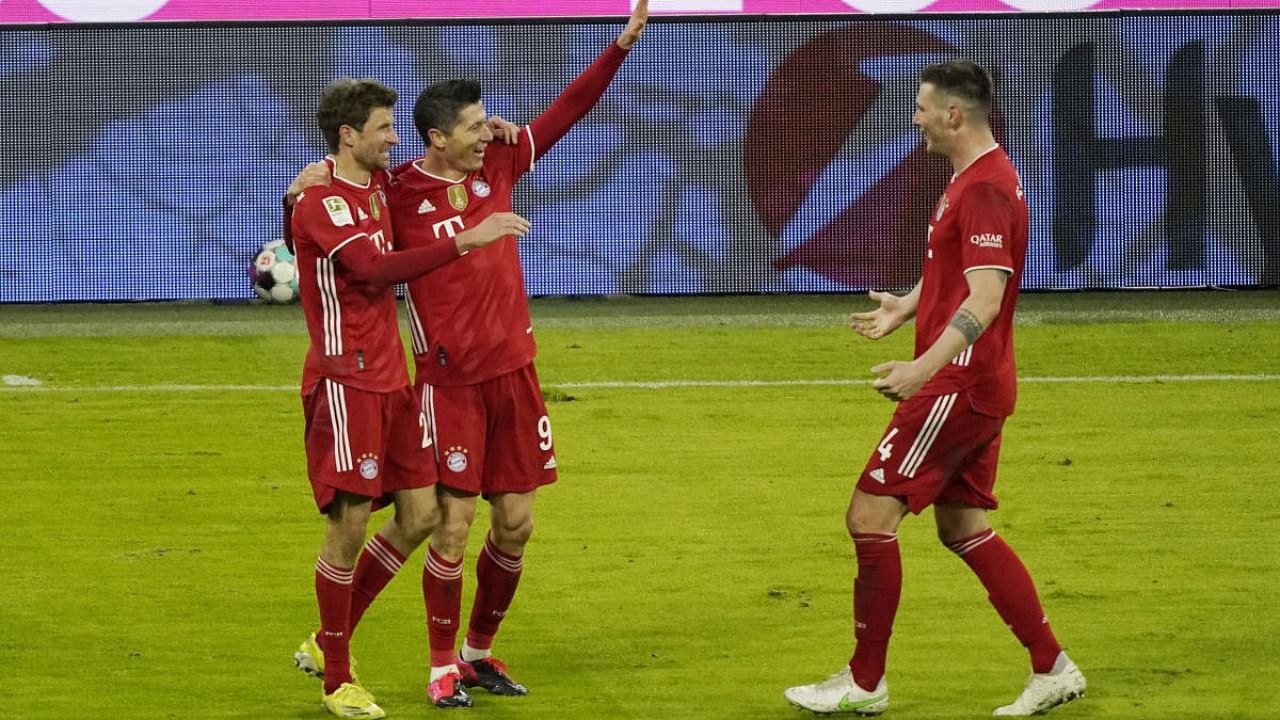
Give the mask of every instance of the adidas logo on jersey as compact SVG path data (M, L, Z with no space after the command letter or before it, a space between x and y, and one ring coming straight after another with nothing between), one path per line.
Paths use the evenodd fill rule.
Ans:
M436 209L434 205L432 205L428 199L424 199L418 208L417 213L420 214L424 214L435 211Z
M882 484L886 483L885 482L884 468L876 468L870 471L869 476L876 481Z
M544 465L544 470L549 470L557 468L557 464L556 460L553 455Z

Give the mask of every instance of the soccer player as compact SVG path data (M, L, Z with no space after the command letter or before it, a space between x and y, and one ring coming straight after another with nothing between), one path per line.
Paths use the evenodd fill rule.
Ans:
M939 539L977 574L997 612L1029 652L1033 672L1016 701L995 710L995 716L1022 716L1041 713L1084 694L1085 677L1061 649L1042 610L1033 581L1017 555L991 528L987 513L998 506L993 490L1004 421L1014 411L1016 379L1012 337L1014 310L1027 247L1028 217L1024 192L1013 164L995 141L988 120L992 105L992 81L985 69L963 59L927 66L922 72L913 122L921 129L928 151L949 158L955 173L931 216L922 278L906 296L871 292L878 309L852 315L852 329L870 339L881 339L915 316L915 360L888 362L873 367L875 390L898 404L887 429L858 479L845 519L855 545L858 568L854 589L855 653L847 666L825 681L785 690L789 702L815 712L875 715L887 708L889 697L885 671L887 648L901 590L901 564L896 532L903 517L933 505Z
M429 612L428 633L432 659L428 695L438 707L466 707L473 703L465 688L478 686L499 695L526 695L528 689L511 679L504 664L490 654L494 638L514 596L522 572L524 550L533 529L532 511L537 488L557 480L551 427L533 363L535 346L516 238L510 236L409 283L410 331L416 366L416 390L428 421L440 475L441 525L429 544L423 581ZM395 169L388 193L403 246L422 250L453 243L455 235L512 210L512 186L597 102L644 29L648 16L647 0L639 0L619 37L520 133L515 146L493 144L477 82L448 80L424 89L414 107L414 123L427 148L424 157ZM480 495L490 503L490 530L477 560L475 597L464 644L457 650L464 551Z
M343 79L328 85L319 99L316 120L332 153L326 160L333 182L298 194L285 234L297 254L300 297L311 341L303 369L302 387L308 472L317 506L327 519L324 539L314 572L321 627L294 654L298 667L324 678L323 707L344 718L380 718L386 716L368 691L354 680L349 661L349 638L364 611L401 566L405 557L423 542L440 520L430 433L410 387L399 330L393 285L416 277L503 237L524 234L529 224L511 214L492 216L446 243L395 252L385 190L390 149L399 142L391 116L397 93L376 81ZM366 528L371 512L389 503L396 505L393 515L365 545Z

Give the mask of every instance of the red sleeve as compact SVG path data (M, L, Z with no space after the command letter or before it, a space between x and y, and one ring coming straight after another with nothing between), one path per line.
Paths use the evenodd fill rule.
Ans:
M992 183L978 183L966 189L957 201L958 219L961 236L961 253L964 271L986 268L996 268L1014 272L1014 263L1011 246L1015 224L1014 205L1006 194Z
M311 191L301 196L294 210L294 222L299 224L298 231L314 241L323 254L337 262L354 282L383 287L417 278L455 259L460 256L454 243L434 243L426 247L387 253L380 252L366 233L357 229L351 216L349 205L340 195Z
M629 51L621 48L615 41L564 90L549 107L530 123L528 130L533 142L533 160L540 158L579 120L591 110L606 90Z
M292 234L292 223L293 207L288 201L287 196L282 199L283 211L282 236L286 246L291 253L296 253L294 246Z
M315 243L325 257L332 257L337 250L357 238L369 236L357 228L355 217L347 200L324 186L307 191L300 195L293 211L292 221L298 233L291 233L290 237L300 233Z
M334 260L345 270L354 281L377 287L384 287L415 279L461 256L453 243L434 243L425 247L382 253L375 248L372 242L366 238L349 244L334 256Z

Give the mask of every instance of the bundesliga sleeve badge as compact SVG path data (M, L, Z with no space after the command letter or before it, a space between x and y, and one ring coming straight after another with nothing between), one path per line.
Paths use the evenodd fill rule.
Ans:
M335 226L356 225L349 206L344 198L337 196L328 196L322 200L331 220Z

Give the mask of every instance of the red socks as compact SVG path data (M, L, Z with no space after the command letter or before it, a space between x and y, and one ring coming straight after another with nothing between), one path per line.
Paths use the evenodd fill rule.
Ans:
M460 618L463 561L461 557L454 561L449 561L437 554L434 548L428 546L422 577L423 594L427 612L427 623L431 667L442 667L454 663L456 637Z
M469 646L476 649L489 649L516 591L522 570L522 556L508 555L497 548L491 537L487 535L484 547L477 562L477 589L466 640Z
M1032 578L1016 554L991 528L947 546L963 559L976 574L988 592L990 602L1019 640L1029 650L1034 673L1045 673L1051 670L1061 650L1040 604Z
M325 654L324 681L324 692L329 695L342 684L351 681L349 658L349 620L351 605L353 570L335 567L318 557L315 572L315 586L320 615L321 631L318 640Z
M896 534L856 533L853 535L858 565L858 574L854 584L854 614L856 646L850 666L855 682L865 690L874 690L884 675L888 644L901 593L902 569Z
M358 623L369 606L400 569L405 559L395 548L380 535L375 534L366 544L357 562L354 573L349 621L349 634L353 635Z

